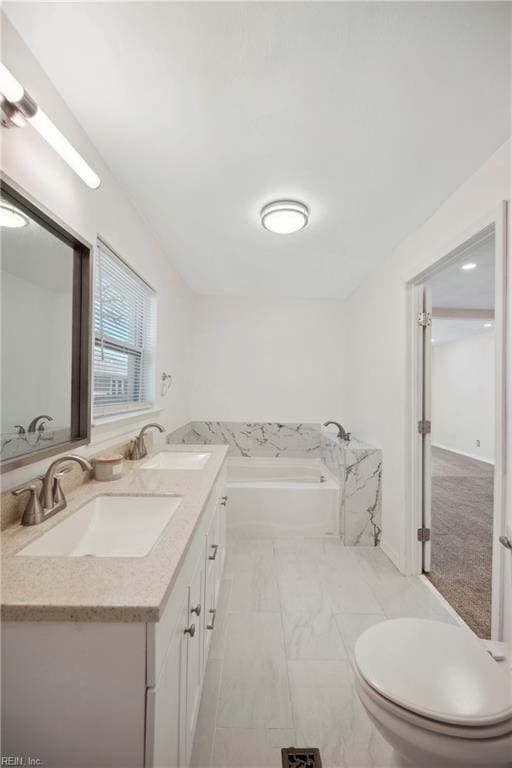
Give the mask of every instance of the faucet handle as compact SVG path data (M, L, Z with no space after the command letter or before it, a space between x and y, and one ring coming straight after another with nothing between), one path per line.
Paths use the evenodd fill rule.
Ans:
M72 470L72 465L66 465L55 474L53 492L53 496L54 504L56 505L63 501L65 502L65 497L60 482L63 476L68 473Z
M34 484L30 484L23 487L12 491L13 495L18 496L25 492L30 492L30 497L21 520L21 525L35 525L40 523L44 518L44 514L40 503L37 486Z
M139 452L138 439L136 438L130 441L127 456L128 460L139 460L140 458Z

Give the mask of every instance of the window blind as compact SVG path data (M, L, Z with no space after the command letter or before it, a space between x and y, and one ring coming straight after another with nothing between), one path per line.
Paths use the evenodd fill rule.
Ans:
M94 345L93 376L93 414L94 418L148 408L154 405L154 379L156 328L156 295L151 287L100 239L97 245L95 258Z

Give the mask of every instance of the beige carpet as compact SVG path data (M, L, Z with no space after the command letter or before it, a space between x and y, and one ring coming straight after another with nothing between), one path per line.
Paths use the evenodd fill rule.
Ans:
M435 447L432 450L432 566L429 579L479 637L490 638L491 609L493 485L494 466Z

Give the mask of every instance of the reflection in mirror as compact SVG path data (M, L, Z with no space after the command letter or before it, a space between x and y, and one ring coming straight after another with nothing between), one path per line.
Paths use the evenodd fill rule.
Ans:
M82 437L83 426L76 417L76 406L73 402L74 384L76 380L76 352L73 348L74 329L76 338L76 322L80 323L80 302L78 306L78 319L74 313L75 269L82 270L81 261L72 238L67 240L35 211L7 191L3 184L0 205L2 369L1 382L1 463L44 450L48 454L52 449Z

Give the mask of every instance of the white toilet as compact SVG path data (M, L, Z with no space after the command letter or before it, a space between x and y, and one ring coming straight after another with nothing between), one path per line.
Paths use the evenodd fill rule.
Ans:
M440 622L420 619L394 619L375 625L360 635L355 647L355 672L357 692L369 716L379 731L401 757L403 764L425 768L468 768L472 767L501 768L512 765L512 679L508 662L495 662L477 638L464 628Z

